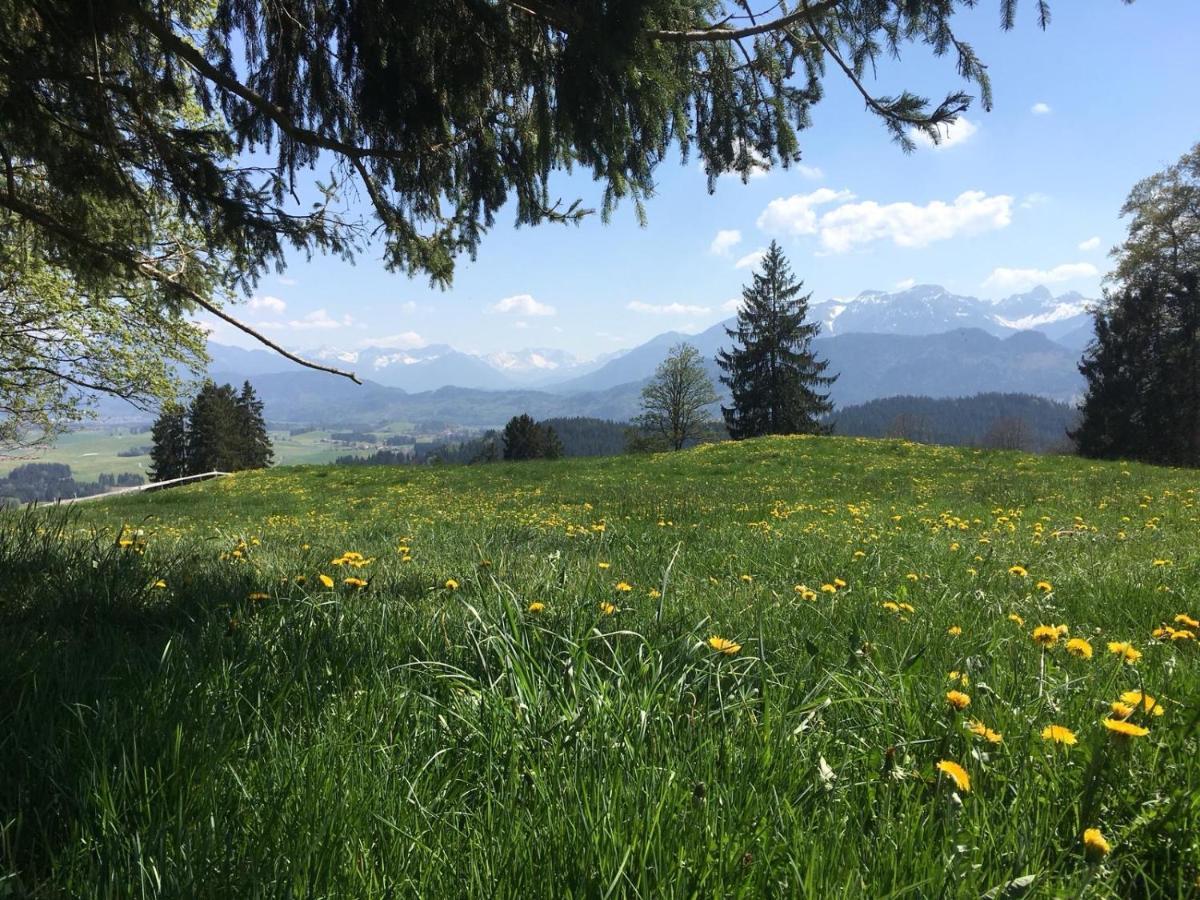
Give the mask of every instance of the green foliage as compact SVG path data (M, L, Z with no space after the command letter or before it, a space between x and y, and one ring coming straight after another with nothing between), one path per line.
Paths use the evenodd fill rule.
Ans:
M671 348L666 359L657 367L654 377L643 389L641 395L642 412L634 423L653 440L660 442L667 448L678 451L704 434L711 419L708 409L719 400L704 365L703 357L694 346L685 342Z
M731 389L732 407L721 407L729 433L735 440L773 434L820 433L827 430L820 420L833 409L827 394L818 390L833 383L837 376L823 375L829 363L817 358L811 346L820 329L820 322L807 322L808 304L812 294L800 295L803 282L795 280L779 245L773 240L762 263L762 271L753 273L751 285L744 288L735 328L725 330L736 342L731 350L720 350L716 361L725 374L720 381Z
M152 428L152 477L156 481L213 471L230 472L268 467L273 462L274 452L262 413L262 405L249 382L245 382L239 394L228 384L219 386L206 379L186 411L176 406L165 408Z
M501 434L503 446L503 460L518 461L538 459L556 459L562 455L563 447L553 428L537 422L527 414L512 417Z
M1130 220L1127 238L1115 252L1116 267L1110 278L1117 284L1094 313L1096 338L1085 352L1080 368L1088 383L1080 426L1073 436L1082 454L1102 458L1130 458L1172 465L1200 466L1200 143L1174 165L1136 184L1121 210Z
M969 397L937 398L922 396L900 396L883 398L857 405L840 408L829 415L828 421L838 434L854 436L899 438L918 442L966 446L984 446L984 437L997 421L1016 418L1028 424L1030 431L1030 446L1021 449L1053 452L1070 447L1066 432L1077 424L1078 412L1071 406L1042 397L1026 394L985 393Z
M1193 641L1153 641L1150 630L1182 613L1200 617L1200 518L1189 473L1139 466L852 439L804 437L732 442L658 456L475 467L270 469L56 514L0 518L0 884L13 896L332 897L664 897L1004 897L1006 884L1032 878L1031 897L1190 897L1198 872L1193 846L1200 823L1200 661ZM1135 717L1151 734L1119 744L1099 722L1123 691L1146 690L1165 712ZM1037 624L1066 624L1096 648L1088 661L1031 641ZM955 714L946 705L950 671L967 673L972 706ZM973 785L956 797L934 766L944 758L965 766ZM1089 862L1079 837L1098 826L1113 846L1107 860ZM1076 747L1051 747L1039 734L1051 722L1076 732ZM1106 641L1131 641L1144 656L1131 666L1106 650ZM965 729L975 717L1004 736L995 746ZM732 656L708 647L714 634L742 645ZM332 566L350 550L373 562ZM886 600L910 603L913 614L884 609Z

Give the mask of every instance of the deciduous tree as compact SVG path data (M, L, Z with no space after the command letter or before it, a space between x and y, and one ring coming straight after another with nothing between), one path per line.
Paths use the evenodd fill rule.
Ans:
M654 376L641 392L642 413L634 422L647 435L671 450L681 450L685 444L698 438L706 429L711 420L708 408L717 402L718 398L704 365L703 357L694 346L685 342L672 347L667 357L658 367Z

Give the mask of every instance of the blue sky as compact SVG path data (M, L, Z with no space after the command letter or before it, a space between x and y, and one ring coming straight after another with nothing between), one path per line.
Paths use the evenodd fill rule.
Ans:
M903 154L840 74L830 71L810 129L800 135L804 167L770 171L743 184L737 176L723 178L712 196L697 163L670 159L657 170L658 194L647 203L648 226L638 227L631 204L619 208L607 226L595 216L580 226L513 229L511 214L502 213L475 260L461 259L451 290L430 289L427 280L386 273L372 247L352 265L332 258L292 259L285 276L264 279L255 298L236 312L291 349L444 343L478 353L534 347L562 348L585 357L635 345L664 330L697 331L724 318L752 269L753 253L777 238L816 301L915 283L939 283L957 293L999 297L1045 282L1055 293L1076 290L1097 297L1110 249L1124 234L1119 208L1132 183L1174 161L1200 139L1194 88L1200 81L1200 4L1195 0L1054 0L1051 28L1038 30L1032 2L1022 3L1017 30L1001 32L997 0L982 0L978 9L957 18L957 30L989 65L996 96L992 113L973 106L946 145ZM952 63L912 47L901 61L882 64L871 88L886 95L907 88L937 98L960 85ZM601 192L588 176L558 177L555 192L597 208ZM213 340L254 347L226 326L217 326Z

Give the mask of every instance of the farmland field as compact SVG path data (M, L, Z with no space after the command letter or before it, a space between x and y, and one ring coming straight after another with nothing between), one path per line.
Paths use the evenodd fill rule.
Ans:
M1192 897L1200 876L1200 657L1200 510L1195 473L1122 464L840 438L778 438L708 446L672 455L439 468L281 468L73 510L5 515L0 530L0 896L685 896Z

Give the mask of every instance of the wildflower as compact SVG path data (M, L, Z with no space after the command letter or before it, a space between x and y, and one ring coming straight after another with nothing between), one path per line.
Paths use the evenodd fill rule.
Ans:
M748 574L744 574L740 576L740 580L745 583L751 583L753 580L753 576Z
M840 578L833 579L833 585L836 587L834 588L843 589L847 587L847 582Z
M947 630L947 634L951 636L958 636L962 634L962 628L957 625L951 625Z
M899 605L892 601L884 601L881 605L884 610L895 613L899 613L900 609Z
M1053 626L1041 625L1035 628L1031 635L1033 641L1038 644L1044 647L1053 645L1057 643L1059 639L1059 634L1058 629Z
M657 589L652 588L647 592L647 596L651 599L660 599L662 596L661 592Z
M1152 630L1152 638L1163 640L1171 639L1176 630L1168 626L1162 626Z
M898 603L900 610L910 613L915 613L915 609L912 605L905 602Z
M946 702L953 708L958 711L962 711L970 705L971 699L969 695L955 690L952 690L946 693Z
M1181 613L1175 616L1173 621L1184 625L1192 629L1200 628L1200 621L1194 619L1186 614Z
M1020 577L1025 577L1028 575L1028 571L1023 567L1019 565L1013 565L1008 570L1009 574Z
M1047 725L1041 733L1041 737L1045 740L1069 746L1077 743L1076 735L1069 729L1063 726L1057 725Z
M1141 737L1149 734L1149 729L1121 719L1106 718L1101 721L1108 730L1116 739L1123 739L1133 737Z
M1193 632L1183 629L1179 630L1174 630L1170 636L1172 641L1193 640L1197 637Z
M626 593L630 592L634 589L631 585L626 582L622 581L615 586L615 590L619 592Z
M820 590L825 593L836 593L837 588L834 584L826 583L822 584Z
M741 645L725 638L714 635L709 638L707 642L710 648L715 651L727 655L733 655L737 653L741 650Z
M602 570L606 570L610 568L611 564L608 562L598 562L598 568Z
M366 580L356 577L348 577L343 579L343 583L347 586L360 590L367 586L368 582Z
M1154 559L1152 563L1153 567L1163 567L1171 565L1171 561L1166 559Z
M908 573L906 576L907 580L914 582L918 581L920 577L917 573Z
M970 682L969 675L965 672L961 672L956 670L948 672L948 680L964 687L969 686Z
M154 589L166 589L167 585L166 581L162 579L158 579L150 586Z
M538 601L534 601L529 604L527 608L527 612L532 613L539 613L545 610L545 604Z
M993 744L998 744L1002 742L1003 738L1001 734L989 728L979 720L972 720L967 726L969 732L984 739Z
M1088 828L1083 832L1082 839L1086 854L1091 858L1098 859L1108 855L1111 851L1111 846L1098 828Z
M861 550L856 550L853 554L853 558L860 559L865 557L865 552Z
M253 592L248 594L247 599L251 601L264 601L270 599L270 595L268 593L260 592Z
M599 605L599 609L603 615L613 615L618 609L615 604L607 601L602 601Z
M1135 711L1134 707L1121 702L1114 702L1109 706L1113 717L1123 720L1129 718Z
M797 594L804 600L809 601L815 601L817 598L817 593L803 584L797 584L794 589Z
M1052 583L1043 580L1036 583L1036 589L1044 593L1050 593L1053 589Z
M1109 642L1107 646L1110 652L1123 658L1126 663L1132 664L1141 658L1142 654L1128 642Z
M1123 692L1120 698L1122 703L1128 704L1135 707L1141 705L1144 711L1156 717L1164 715L1163 707L1159 705L1154 697L1139 690Z
M1080 638L1074 638L1067 641L1066 645L1066 649L1069 654L1078 658L1089 659L1093 656L1093 649L1091 645L1087 640Z
M1007 617L1009 621L1013 622L1019 627L1024 627L1025 622L1022 617L1014 613L1010 613Z
M958 789L964 792L970 792L971 788L970 779L969 775L963 767L955 762L947 760L941 760L936 765L938 771L950 778Z
M328 589L333 587L334 583L333 579L329 576L325 574L319 574L318 578L323 586Z
M449 590L456 590L460 587L459 582L452 578L448 578L444 583L444 587Z

